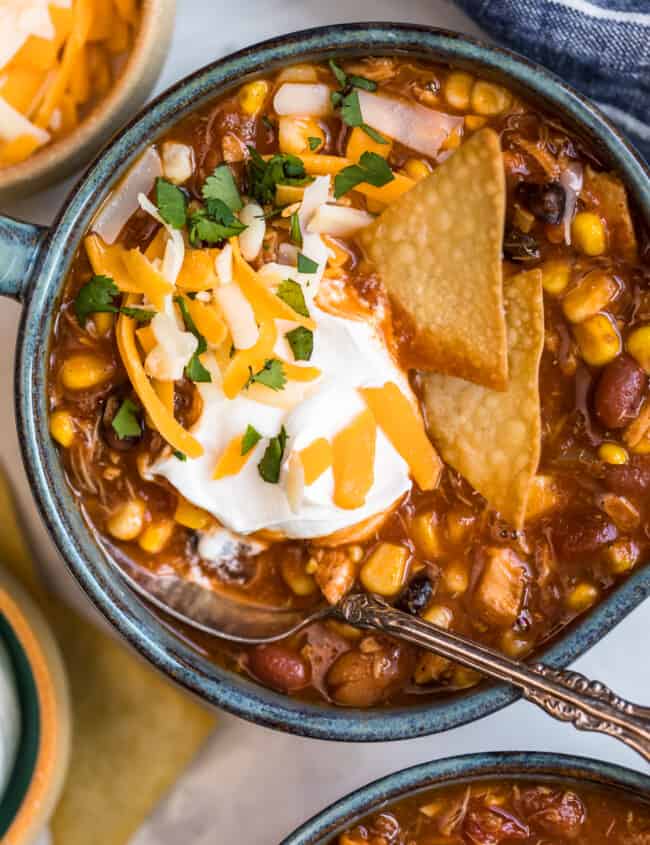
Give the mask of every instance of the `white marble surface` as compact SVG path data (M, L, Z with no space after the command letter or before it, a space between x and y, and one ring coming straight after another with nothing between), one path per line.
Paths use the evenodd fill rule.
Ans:
M520 749L550 750L593 756L639 768L644 764L630 751L610 740L580 733L555 723L531 706L522 702L477 723L437 736L393 744L353 745L296 739L223 715L210 742L174 790L137 835L131 845L228 845L273 845L305 819L350 790L393 770L430 759L476 751ZM288 31L328 23L365 20L394 20L423 23L476 33L469 20L442 0L240 0L235 3L218 3L212 0L178 0L178 20L172 48L157 91L211 60L259 40ZM56 585L74 594L75 589L39 521L19 457L12 405L12 358L19 313L18 305L4 301L0 310L0 330L5 352L0 361L0 395L7 397L0 411L0 455L16 486L39 556ZM650 703L650 680L647 657L641 653L647 640L648 607L639 609L576 665L587 674L607 681L622 695ZM65 196L66 185L0 210L46 224L53 218ZM100 845L112 845L89 837Z

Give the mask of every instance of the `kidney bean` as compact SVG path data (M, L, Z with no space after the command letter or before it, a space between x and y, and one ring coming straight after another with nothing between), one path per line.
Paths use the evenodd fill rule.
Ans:
M413 668L412 653L408 648L400 644L385 642L375 651L365 653L356 649L348 651L339 657L329 671L326 681L333 699L340 705L356 707L369 707L383 702L407 682Z
M604 466L604 483L610 491L620 495L639 497L646 493L650 490L650 457L644 456L634 456L629 464L619 465L608 464Z
M278 644L270 644L256 647L250 654L249 661L249 667L253 675L264 684L284 692L292 692L303 688L308 685L310 678L309 669L300 655L286 647Z
M608 429L618 429L624 427L627 422L635 416L647 387L647 377L635 360L628 355L624 354L618 357L604 368L597 383L594 396L594 406L596 414L602 424Z
M573 561L596 554L603 547L617 539L618 531L614 523L601 512L596 510L575 510L559 516L551 523L551 536L555 552L561 561Z

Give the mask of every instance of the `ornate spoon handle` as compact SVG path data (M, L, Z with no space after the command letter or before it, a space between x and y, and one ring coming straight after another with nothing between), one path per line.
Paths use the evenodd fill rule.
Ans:
M507 682L521 689L525 698L541 707L548 714L561 721L571 722L577 729L608 734L633 748L650 763L650 709L624 700L598 681L591 681L579 673L551 668L540 663L528 664L513 660L491 649L439 628L418 618L399 611L367 595L355 594L347 597L337 606L337 614L348 623L365 629L378 630L426 648L490 677Z

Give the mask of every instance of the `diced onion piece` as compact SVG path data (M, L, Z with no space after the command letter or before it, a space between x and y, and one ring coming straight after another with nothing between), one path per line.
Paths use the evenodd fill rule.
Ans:
M444 141L454 129L463 125L463 117L450 115L436 111L419 104L396 98L359 90L359 101L364 122L375 129L409 148L428 156L435 157Z
M358 231L371 223L374 219L373 215L363 210L350 207L324 204L316 212L311 219L307 228L309 232L330 235L336 237L346 237L354 235Z
M231 284L233 278L232 257L232 247L229 242L223 248L215 260L215 269L221 285Z
M289 82L281 85L275 95L273 103L275 112L280 116L291 115L302 115L325 116L331 113L332 109L330 97L330 88L324 84L293 83Z
M174 285L182 268L185 256L185 245L182 234L179 230L164 221L157 208L144 193L140 193L137 199L141 208L148 213L164 226L169 236L165 249L162 265L162 274L168 282Z
M231 283L215 290L215 297L222 311L232 337L235 348L239 350L249 349L255 345L259 336L259 332L252 307L237 284Z
M167 142L162 145L162 165L164 177L174 184L181 184L187 181L192 175L194 168L194 157L193 148L187 145L176 142Z
M0 139L4 141L12 141L22 136L26 135L32 137L41 145L45 144L49 141L50 137L49 133L33 124L23 115L11 106L7 101L0 97Z
M583 183L583 169L581 164L577 162L571 162L564 170L560 176L559 180L565 192L565 204L562 223L564 228L565 244L571 245L571 226L577 202Z
M297 514L303 502L305 482L303 466L299 454L294 452L290 457L287 466L285 489L288 501L292 511Z
M174 318L163 311L154 316L150 324L157 343L153 350L148 354L145 363L145 370L147 374L160 381L175 381L182 378L185 366L196 351L198 344L198 340L192 333L180 330Z
M249 202L242 209L239 216L242 223L248 227L239 235L239 243L242 255L249 262L254 260L261 250L266 231L266 223L263 210L256 202Z
M132 215L139 208L138 196L148 194L154 185L155 179L161 176L162 170L160 158L154 147L148 147L105 201L94 220L92 230L100 236L106 244L114 243L123 227Z

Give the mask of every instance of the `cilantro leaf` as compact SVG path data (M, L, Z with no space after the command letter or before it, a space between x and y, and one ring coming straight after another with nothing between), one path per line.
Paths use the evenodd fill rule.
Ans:
M309 136L307 140L308 142L309 148L312 152L316 150L321 146L322 142L321 138L313 136Z
M290 218L290 234L289 232L290 241L300 248L303 244L302 234L299 221L298 213L294 212Z
M232 224L226 225L210 218L205 210L201 210L192 213L189 219L189 238L191 246L197 246L200 242L215 243L219 243L242 232L247 227L234 218Z
M377 143L383 145L387 145L388 141L377 131L366 123L361 123L360 127L369 137Z
M211 200L218 200L224 204L232 211L239 211L243 206L239 191L232 172L230 168L227 164L221 164L213 171L212 175L207 178L202 188L202 195L209 209ZM210 213L212 217L212 211Z
M340 105L341 113L341 118L348 126L355 127L362 125L363 121L359 99L357 91L353 90L343 97Z
M207 343L204 337L198 330L190 314L185 300L180 296L175 296L174 301L178 306L181 312L186 329L194 335L198 341L198 346L192 357L185 367L185 374L188 379L194 382L205 383L211 382L212 378L210 373L203 365L200 360L199 356L208 350Z
M128 317L133 319L140 323L146 323L153 319L156 313L155 311L137 307L124 306L119 309L121 313Z
M250 450L254 448L263 436L251 425L249 423L242 438L241 451L242 456L246 455Z
M364 90L372 92L376 91L378 86L376 82L367 78L355 75L347 75L347 84L355 88L360 88Z
M245 228L245 225L241 223L227 204L223 200L216 198L208 198L206 201L207 216L213 220L226 226L235 226L240 225Z
M334 59L329 59L329 65L338 83L341 88L345 88L348 83L348 79L347 75L337 63Z
M258 465L258 470L263 480L269 483L278 483L279 479L282 460L286 446L288 436L283 425L278 436L270 439L262 459Z
M297 272L310 274L317 272L319 266L317 262L313 260L301 253L299 253L297 259Z
M266 359L264 367L255 374L251 373L247 386L253 383L259 383L276 391L282 390L287 381L283 366L281 361L277 359Z
M160 177L156 179L155 188L155 194L156 204L163 220L175 228L180 229L185 226L187 215L187 203L185 195L177 186L166 180Z
M309 312L306 305L302 288L299 283L290 279L281 282L275 294L288 305L297 313L305 317L309 317Z
M310 360L313 350L313 332L303 326L299 326L284 334L292 350L295 360L306 361Z
M274 154L267 162L253 147L249 145L250 158L248 164L248 189L251 196L263 205L273 201L277 184L302 186L312 180L306 173L302 160L293 154Z
M112 278L102 275L95 275L79 290L74 305L75 314L80 325L84 327L89 316L93 313L104 312L114 313L118 311L113 302L114 297L120 293Z
M187 460L187 456L182 452L178 450L173 450L173 454L178 460L182 462L186 462Z
M365 183L378 187L385 185L395 178L390 167L384 158L373 152L364 152L361 157L359 163L342 169L335 177L334 184L334 194L337 199L360 184Z
M111 424L113 429L120 440L126 439L132 437L139 437L142 432L141 423L137 416L139 409L137 405L130 399L125 399L114 417Z

